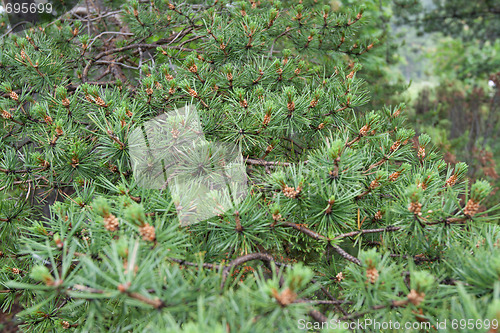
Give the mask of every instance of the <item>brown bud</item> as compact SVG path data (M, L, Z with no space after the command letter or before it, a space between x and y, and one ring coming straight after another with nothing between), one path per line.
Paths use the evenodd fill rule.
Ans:
M9 94L10 98L15 101L18 101L19 97L17 93L15 91L11 91Z
M102 98L98 96L98 97L95 98L95 103L100 106L102 107L106 107L108 106Z
M413 202L408 206L408 210L414 214L420 216L423 214L421 212L422 204L418 202Z
M155 230L154 226L152 226L147 223L138 229L143 240L148 241L153 241L156 239Z
M198 65L194 64L193 65L189 67L189 71L192 73L197 73L197 66Z
M417 306L424 300L425 294L426 293L419 293L415 290L413 289L412 288L410 292L407 296L408 301L410 301L413 305Z
M450 187L454 185L455 184L458 177L454 174L448 178L446 182L446 186L450 186Z
M269 123L271 119L271 116L267 114L265 116L264 114L263 125L266 126L269 124Z
M62 105L67 108L69 107L70 103L69 99L68 98L64 98L62 101Z
M365 125L361 128L359 132L359 136L365 136L369 131L371 127L367 124L368 125Z
M272 289L272 293L275 299L277 300L281 307L284 307L294 302L297 297L297 294L293 292L290 288L286 287L288 288L284 289L280 294L276 289Z
M373 190L374 189L379 186L380 186L380 182L376 179L374 180L370 183L370 184L369 188Z
M465 214L472 217L473 216L478 212L479 208L479 202L475 202L472 198L470 199L469 199L464 209L464 214Z
M373 284L378 280L379 274L376 268L374 267L367 269L366 272L367 282Z
M423 146L419 146L418 150L418 154L417 154L420 159L421 159L425 158L426 154L425 147Z
M395 141L392 146L391 145L390 151L393 152L399 149L400 145L401 145L400 141Z
M401 172L397 171L395 172L393 172L389 177L389 181L393 181L392 182L397 180L401 174Z
M7 111L6 110L2 110L1 117L2 115L2 118L6 119L10 119L12 118L12 114L11 114Z
M112 214L109 214L108 216L104 218L104 226L106 230L111 231L115 231L117 230L119 225L119 221L117 217Z

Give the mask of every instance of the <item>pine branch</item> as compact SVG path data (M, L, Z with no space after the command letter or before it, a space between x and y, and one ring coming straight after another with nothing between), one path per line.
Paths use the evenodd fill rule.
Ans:
M397 231L401 229L401 227L389 226L385 228L372 229L368 229L356 231L351 232L338 235L339 236L334 237L334 239L336 239L355 236L359 234L365 234L382 232L386 232Z

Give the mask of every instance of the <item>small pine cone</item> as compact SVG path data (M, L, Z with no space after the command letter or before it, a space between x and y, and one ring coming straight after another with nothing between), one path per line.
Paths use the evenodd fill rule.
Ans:
M380 182L377 179L373 180L370 184L370 186L369 186L371 190L372 190L378 187L379 185L380 187Z
M148 241L153 241L156 239L155 232L155 228L147 223L138 229L143 240Z
M267 114L264 117L263 121L263 125L266 126L268 125L271 119L271 116Z
M294 71L295 74L298 75L300 74L301 70L300 68L296 68Z
M359 134L359 136L364 136L368 133L370 129L370 125L365 125L360 129Z
M17 93L15 91L11 91L9 94L10 98L15 101L18 101L19 97Z
M318 126L319 131L320 130L324 128L324 123L320 123Z
M383 216L382 212L380 210L376 212L374 216L374 220L381 220Z
M62 105L67 108L68 106L69 108L70 102L68 98L64 98L62 101Z
M197 73L197 69L198 69L196 64L193 64L193 65L189 67L189 71L192 73Z
M20 274L20 270L17 268L12 268L11 271L12 269L12 273L18 275L16 274Z
M274 221L278 221L281 220L282 216L282 215L278 213L279 214L272 214L272 217Z
M132 117L133 115L133 114L129 109L128 111L127 109L126 114L128 117Z
M166 74L165 77L167 81L170 81L174 79L174 77L170 74Z
M118 218L112 214L109 214L108 216L104 218L104 225L106 230L111 231L115 231L118 229L119 223Z
M421 212L422 204L418 202L413 202L408 206L408 210L414 214L420 216L423 214Z
M339 272L336 276L335 278L337 282L342 282L340 281L344 280L344 277L342 272Z
M300 192L300 191L298 188L296 191L294 187L290 187L286 186L283 188L283 192L286 197L293 199L297 197Z
M63 135L63 131L61 127L57 127L55 130L57 136L61 136Z
M317 106L318 105L318 101L317 99L313 99L310 103L310 107L313 108Z
M390 150L392 152L397 151L395 150L399 149L400 145L401 145L400 141L395 141L391 147Z
M168 3L168 8L171 10L175 10L175 8L176 8L174 4L170 3Z
M393 172L389 177L389 181L392 181L393 182L397 180L401 174L401 172L397 171L398 172Z
M283 69L282 68L278 68L276 71L277 74L281 75L283 73Z
M268 154L272 151L273 147L272 145L268 145L268 147L266 149L266 154Z
M69 329L70 327L70 325L68 321L63 321L61 324L64 329Z
M157 80L155 83L155 87L158 89L162 89L163 87Z
M233 76L232 73L227 73L227 76L226 74L228 81L232 81L233 80Z
M95 103L100 106L103 107L107 107L107 105L104 100L101 97L97 96L99 97L95 98Z
M378 280L379 274L376 268L373 267L366 270L366 276L368 280L366 281L368 282L372 284L373 284Z
M176 139L177 139L180 133L180 131L176 129L172 129L171 132L173 138Z
M454 174L448 178L446 182L446 186L450 186L450 187L454 185L456 182L458 177Z
M424 300L425 294L426 293L419 293L415 290L413 288L407 296L408 301L412 303L413 305L417 306Z
M290 288L285 288L280 294L276 289L272 289L272 293L275 298L282 307L284 307L294 302L297 297L297 294L293 292Z
M470 199L469 199L464 209L464 213L467 215L472 217L473 216L478 212L479 208L479 203L474 201L472 198Z
M418 150L418 156L421 160L422 159L426 156L425 148L424 146L420 146Z
M287 107L290 112L294 111L295 109L295 105L294 101L290 101L292 102L287 103Z
M49 116L47 114L45 117L44 115L44 120L46 123L47 124L52 124L53 119Z
M248 103L246 99L243 99L242 101L241 99L239 103L241 107L246 108L248 107Z
M145 90L147 95L149 96L153 94L153 89L151 87L147 87L149 88L145 88L147 89Z
M10 119L12 118L12 114L11 114L7 111L6 110L2 110L1 117L2 115L2 118L6 119Z
M174 88L169 88L168 92L170 95L174 94L176 89Z
M93 101L89 94L85 94L85 99L89 102L93 102Z
M71 164L73 168L76 168L79 164L79 159L77 157L73 157L71 160Z
M21 50L20 55L23 60L25 60L27 56L24 50Z
M355 72L353 71L351 71L346 77L346 78L351 79L353 78Z
M194 89L190 88L189 91L189 93L191 96L196 98L198 95L196 91Z

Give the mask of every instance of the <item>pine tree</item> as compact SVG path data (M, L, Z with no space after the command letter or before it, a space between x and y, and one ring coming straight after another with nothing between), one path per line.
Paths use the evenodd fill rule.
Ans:
M496 331L500 317L500 230L494 222L497 206L479 212L480 205L492 188L482 179L469 186L464 162L449 168L425 133L416 138L414 130L405 125L404 104L367 112L360 108L368 102L368 87L357 77L365 55L378 45L363 29L363 10L355 8L346 13L315 1L171 2L154 0L150 2L129 1L119 8L116 2L91 9L83 22L70 16L26 30L23 35L7 34L2 39L0 78L3 90L0 106L2 113L0 175L1 200L0 215L0 289L3 310L8 311L16 299L25 308L18 316L25 331L258 332L316 330L341 323L339 331L347 331L360 320L418 325L429 330L447 321L447 330L470 330L472 320L475 328ZM183 200L199 195L195 205L187 207ZM182 220L181 212L207 218ZM368 326L357 331L380 331L376 327Z

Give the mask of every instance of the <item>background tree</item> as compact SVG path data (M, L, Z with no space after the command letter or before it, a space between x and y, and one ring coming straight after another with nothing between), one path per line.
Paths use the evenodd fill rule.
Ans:
M484 177L494 183L497 190L500 184L498 178L498 153L500 148L497 143L500 131L499 106L500 88L498 84L498 74L500 44L497 39L500 32L498 21L500 8L495 1L483 1L472 3L461 1L409 1L396 6L400 10L394 17L399 19L399 23L416 30L428 40L433 38L435 42L426 45L425 55L433 60L428 64L429 72L439 84L435 89L423 90L419 97L415 99L415 115L414 122L418 132L428 132L447 153L447 161L454 163L465 160L470 166L468 173L472 179ZM498 194L490 197L491 202L498 202Z

